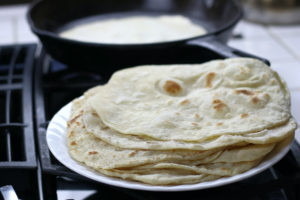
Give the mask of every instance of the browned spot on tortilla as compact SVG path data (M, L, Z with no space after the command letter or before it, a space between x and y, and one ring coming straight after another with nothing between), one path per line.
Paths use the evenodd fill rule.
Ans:
M271 83L273 86L276 82L276 80L274 79L273 80L272 78Z
M270 99L270 95L266 93L263 94L263 95L266 99Z
M253 104L257 104L260 100L257 96L254 96L251 100L251 101Z
M222 101L218 99L214 99L216 100L213 100L213 104L215 104L222 103Z
M265 80L266 79L268 78L267 74L263 74L262 76Z
M75 121L76 125L80 126L82 124L80 122L76 121L76 123Z
M83 113L83 111L79 111L81 112L70 120L70 123L74 123Z
M94 112L92 112L92 115L96 117L98 117L98 114Z
M198 113L196 113L195 116L195 118L199 119L200 117Z
M71 145L77 145L77 144L74 140L73 142L72 140Z
M247 72L244 67L241 67L240 70L241 70L241 74L246 74Z
M198 124L194 122L190 123L194 126L198 126Z
M87 153L89 154L87 155L94 155L99 153L96 151L91 151Z
M109 129L109 127L105 126L100 129L105 130Z
M239 89L241 90L236 90L234 91L238 94L242 94L241 93L245 95L253 95L255 94L251 91L244 89Z
M249 116L250 115L246 113L242 113L240 116L242 117L240 118L245 118Z
M166 92L172 95L176 95L180 93L182 89L180 85L177 83L171 80L167 80L164 85L163 88Z
M214 78L216 74L213 72L211 72L207 74L206 79L206 88L211 88L212 86L212 81Z
M217 123L217 126L222 126L223 124L224 123L221 122Z
M174 126L174 125L171 121L167 120L166 121L165 119L164 124L166 124L170 126Z
M137 152L138 154L138 150L135 150L129 154L130 157L134 156Z
M69 135L67 136L70 137L74 136L74 131L71 131Z
M226 104L221 101L222 100L216 99L213 101L214 106L212 107L218 112L222 111L225 106L226 108Z
M147 141L145 142L148 144L153 144L153 142ZM144 150L142 151L146 151L148 150Z
M175 112L175 113L178 117L180 114L181 113Z
M183 100L181 103L180 101L180 105L188 104L190 101L187 99Z

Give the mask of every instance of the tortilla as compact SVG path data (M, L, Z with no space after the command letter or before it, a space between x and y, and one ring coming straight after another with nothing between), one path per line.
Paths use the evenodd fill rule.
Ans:
M280 79L278 75L262 62L254 59L246 58L234 58L230 59L213 61L204 64L188 65L156 66L144 66L131 68L119 71L114 74L107 85L102 88L100 92L89 99L90 104L105 125L123 134L134 135L167 141L172 140L195 142L203 141L220 136L231 135L240 135L259 132L287 124L291 118L290 111L290 96L284 81Z
M292 121L286 125L270 130L265 130L259 133L253 134L246 134L241 136L233 135L227 135L220 137L197 143L189 142L176 141L176 140L169 141L153 140L152 138L140 137L133 135L125 135L118 132L104 125L98 115L93 110L90 105L86 104L84 108L83 115L83 122L88 132L92 134L103 141L117 147L123 148L140 149L157 150L178 149L199 150L203 150L214 149L231 145L240 145L241 143L264 144L273 144L278 141L287 136L289 133L292 134L295 126L294 121Z
M124 44L162 42L188 38L205 34L206 30L198 24L196 24L186 17L178 15L165 15L161 16L130 16L114 19L99 20L83 24L79 24L71 28L60 33L60 36L65 38L88 42L110 43L117 44Z

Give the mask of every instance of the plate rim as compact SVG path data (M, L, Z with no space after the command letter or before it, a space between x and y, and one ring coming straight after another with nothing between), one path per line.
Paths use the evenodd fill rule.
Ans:
M292 137L281 142L282 143L286 143L278 153L272 156L268 160L264 159L260 164L253 168L243 173L239 174L229 177L225 177L218 179L210 181L192 184L187 184L171 186L162 186L150 185L142 183L125 180L118 178L110 177L102 174L93 169L88 167L72 158L69 153L68 148L67 149L68 160L72 160L74 162L69 163L64 160L59 153L54 147L52 141L50 137L54 134L62 134L59 136L64 138L63 144L67 147L66 134L67 121L70 115L71 111L72 101L71 101L60 109L52 118L50 121L46 131L46 139L48 147L50 151L57 160L63 165L72 171L80 175L100 183L122 188L138 190L146 191L167 192L188 191L199 190L217 187L237 182L249 178L262 172L266 170L278 162L288 153L289 149L294 137ZM279 148L277 144L275 148ZM81 168L85 169L82 172ZM92 172L93 176L89 174Z

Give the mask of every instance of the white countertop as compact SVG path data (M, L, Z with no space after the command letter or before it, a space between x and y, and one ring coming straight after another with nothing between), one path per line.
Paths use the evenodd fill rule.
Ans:
M300 25L288 26L270 26L260 25L244 21L241 21L233 32L243 35L241 39L233 39L229 41L229 45L242 50L268 59L272 63L271 67L277 71L281 77L286 80L288 86L291 92L292 109L292 113L300 125L300 36ZM11 44L16 44L38 42L36 36L32 34L29 28L25 17L28 5L20 5L16 6L4 6L0 7L0 45ZM296 134L296 138L300 144L300 132L298 128Z

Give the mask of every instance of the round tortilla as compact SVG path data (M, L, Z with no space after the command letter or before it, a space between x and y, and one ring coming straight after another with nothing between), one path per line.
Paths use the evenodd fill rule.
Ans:
M62 37L70 39L88 42L92 42L116 44L130 44L147 43L171 41L193 37L205 34L207 31L201 26L192 22L189 18L179 15L164 15L160 16L127 16L119 17L116 19L109 19L93 21L88 23L80 24L58 34Z
M285 84L274 71L260 61L248 58L233 58L231 59L212 61L204 64L163 66L144 66L131 68L119 71L114 74L107 85L103 87L99 93L90 98L90 104L100 117L105 125L121 133L168 141L172 140L196 142L203 141L220 136L231 135L239 135L272 129L288 123L290 119L290 96Z

